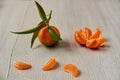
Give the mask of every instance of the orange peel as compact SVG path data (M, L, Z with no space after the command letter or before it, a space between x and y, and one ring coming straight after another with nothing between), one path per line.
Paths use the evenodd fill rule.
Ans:
M54 26L51 26L47 27L49 26L46 26L42 28L41 29L38 34L38 38L40 42L46 46L53 46L57 44L58 42L59 41L54 41L50 35L49 30L48 32L48 28L50 27L58 34L56 35L60 36L60 33L58 29Z

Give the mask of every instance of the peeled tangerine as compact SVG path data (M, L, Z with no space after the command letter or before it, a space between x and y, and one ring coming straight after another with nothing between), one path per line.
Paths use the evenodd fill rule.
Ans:
M42 70L47 71L55 68L57 64L56 60L54 59L56 58L50 58L46 64L44 66L43 64Z
M88 28L84 28L86 29L81 29L77 31L74 33L74 37L77 43L81 45L84 45L89 48L97 48L103 46L104 46L105 42L106 42L104 38L102 38L100 29L97 28L95 33L92 35L92 31Z
M77 77L79 73L79 72L76 66L72 64L66 64L63 68L63 70L71 74L72 76Z

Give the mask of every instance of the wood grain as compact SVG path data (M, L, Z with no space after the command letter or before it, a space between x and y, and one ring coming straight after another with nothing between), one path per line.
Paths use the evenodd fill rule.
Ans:
M30 47L30 40L32 35L31 34L27 35L15 35L10 33L10 31L19 31L30 28L34 26L38 23L40 22L40 21L36 7L34 1L30 0L0 0L0 80L119 80L120 78L120 49L119 45L120 43L120 30L119 32L120 26L120 0L39 0L38 2L43 6L47 14L51 10L53 10L52 20L50 21L51 25L54 25L58 27L61 33L62 40L56 47L52 48L47 48L40 44L40 43L37 39L32 49ZM83 47L82 47L76 43L73 37L73 33L78 29L82 28L87 26L93 30L93 33L97 27L101 29L103 33L102 35L107 39L107 42L105 47L101 48L98 50L93 50ZM62 68L65 64L69 64L67 63L71 63L76 65L80 71L80 75L76 78L74 78L66 72L62 71ZM59 64L57 68L51 71L43 71L42 72L41 67L50 57L55 57ZM14 60L21 61L28 63L32 65L32 68L28 70L24 71L20 71L14 68L13 65L13 61L16 61Z

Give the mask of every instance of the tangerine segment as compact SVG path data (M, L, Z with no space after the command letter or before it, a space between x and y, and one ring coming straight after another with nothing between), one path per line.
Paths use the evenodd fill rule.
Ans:
M76 66L72 64L66 64L63 68L63 70L71 74L72 76L77 77L79 73L79 72Z
M40 31L39 30L38 37L39 41L43 44L47 46L51 46L56 44L58 41L54 41L50 35L50 34L48 30L48 26L43 27ZM49 26L58 34L56 35L60 36L60 33L58 29L54 26Z
M78 43L82 45L85 45L86 44L86 40L84 39L82 34L80 34L80 31L77 31L74 33L74 37L77 42Z
M82 39L87 40L87 37L85 31L82 29L81 29L77 32L79 32L79 35L81 35Z
M14 61L13 66L14 64L14 67L20 70L25 70L31 68L31 65L23 62Z
M101 36L101 32L100 29L97 28L95 33L89 38L92 39L96 39L100 37Z
M92 32L89 28L85 27L85 31L87 39L88 39L92 36Z
M55 68L57 64L56 60L54 59L56 58L50 58L46 64L44 66L43 64L42 70L47 71Z
M86 47L91 48L98 48L99 46L99 44L97 40L95 39L90 39L92 40L87 40L86 45Z
M97 40L99 44L99 46L104 46L104 45L106 41L104 38L100 38Z

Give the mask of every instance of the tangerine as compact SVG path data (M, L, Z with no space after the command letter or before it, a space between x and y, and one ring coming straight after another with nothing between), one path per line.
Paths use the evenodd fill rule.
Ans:
M59 42L54 40L53 40L48 30L48 28L50 27L54 30L59 37L60 35L60 33L58 29L54 26L51 26L47 27L49 26L46 26L41 29L40 30L38 34L38 38L41 43L46 46L50 47L55 45Z

